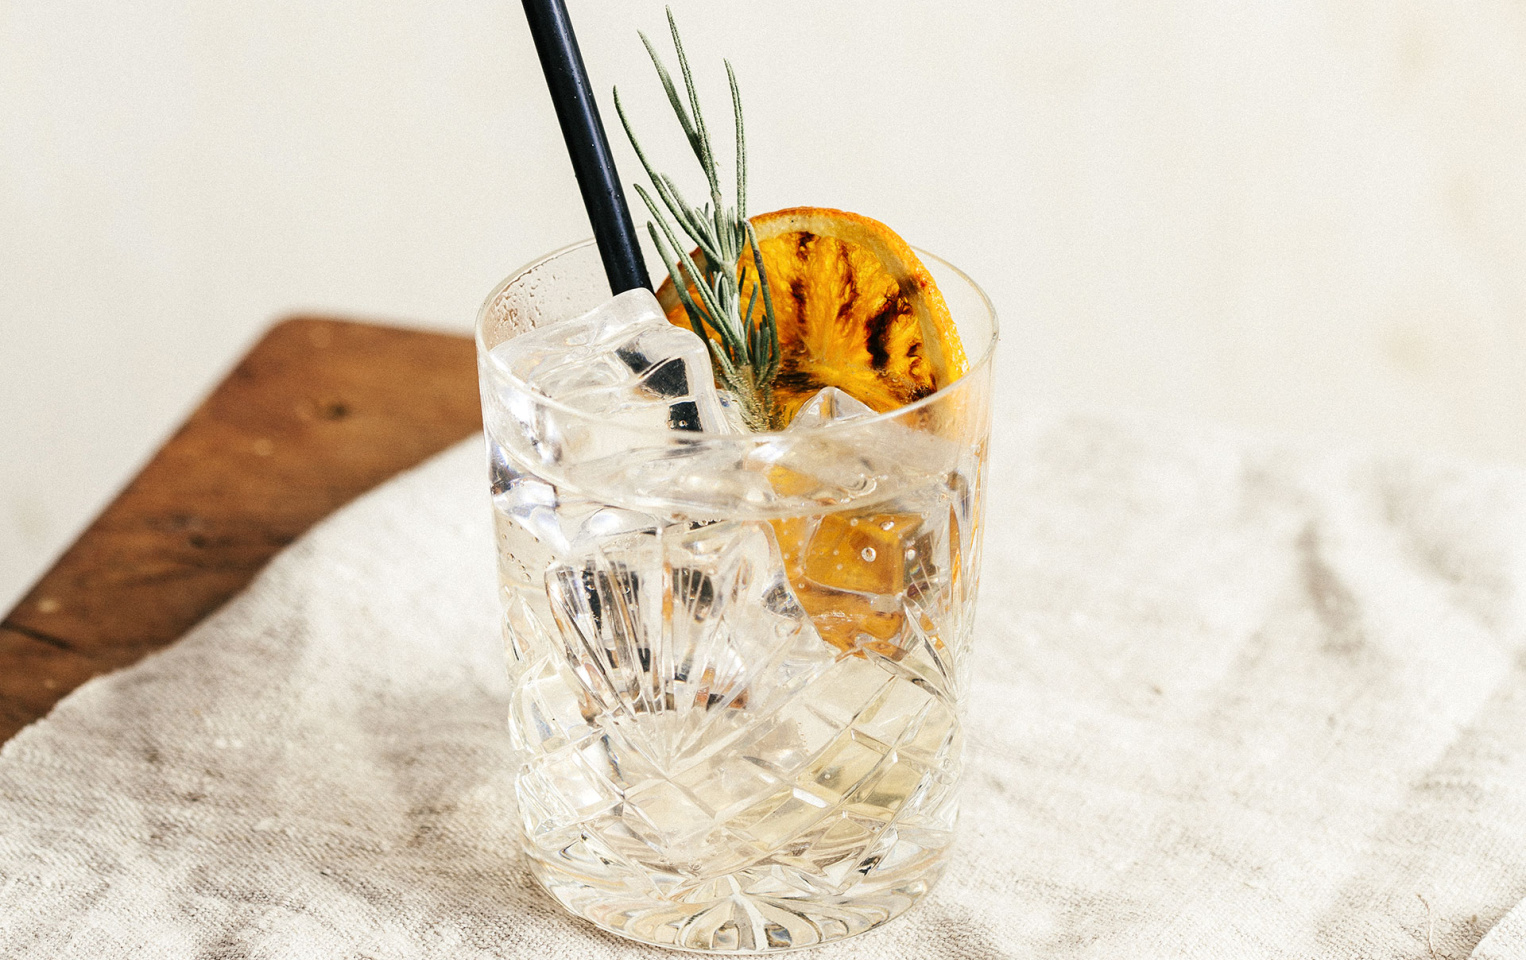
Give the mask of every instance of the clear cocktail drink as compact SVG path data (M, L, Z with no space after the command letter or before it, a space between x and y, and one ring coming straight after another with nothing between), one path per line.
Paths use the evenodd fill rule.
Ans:
M825 390L780 433L728 430L704 366L645 320L579 328L570 322L608 298L597 252L587 243L540 260L511 277L487 300L478 323L479 356L513 697L510 727L520 763L516 784L524 846L539 882L567 908L618 934L660 945L714 951L758 951L811 945L862 932L904 911L926 893L943 868L956 820L963 706L977 580L994 317L985 296L958 271L925 253L970 353L970 370L960 380L905 408L879 415L836 390Z

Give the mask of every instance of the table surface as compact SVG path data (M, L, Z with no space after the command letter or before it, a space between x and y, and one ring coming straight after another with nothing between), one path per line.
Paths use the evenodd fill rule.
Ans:
M296 317L272 327L0 624L0 743L6 740L84 682L169 644L247 585L272 556L322 518L360 494L481 428L473 345L468 338L337 319Z

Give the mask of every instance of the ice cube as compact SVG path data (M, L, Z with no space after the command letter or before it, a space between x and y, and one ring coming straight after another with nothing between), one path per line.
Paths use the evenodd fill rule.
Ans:
M925 644L941 649L961 639L950 627L958 623L966 557L960 522L952 506L948 488L934 486L865 508L831 512L818 520L800 521L786 555L796 594L824 640L843 650L867 650L896 662L902 660ZM945 681L940 677L928 679L935 686Z
M768 463L768 478L778 496L802 499L824 505L843 504L872 495L879 497L936 482L957 464L959 446L898 417L878 417L870 407L837 388L828 386L809 399L782 434L755 453L755 459ZM825 429L840 424L843 429Z
M700 709L747 707L751 712L767 710L765 701L788 695L832 662L832 654L819 638L789 585L783 556L769 522L732 520L700 525L682 534L665 536L665 554L672 586L671 649L674 660L673 676L680 698Z
M614 493L621 503L632 508L662 514L680 513L698 519L720 519L742 510L765 506L778 499L764 470L749 460L750 446L743 439L709 438L668 448L633 451L625 455L578 465L565 473L569 483L583 489Z
M866 417L875 415L872 408L836 387L826 387L819 391L800 408L786 430L797 431L821 426L829 423Z
M708 346L696 333L669 323L652 292L640 289L623 293L580 318L546 325L503 342L491 352L493 363L530 389L528 394L510 382L498 386L496 409L508 415L511 423L489 426L508 445L540 462L566 464L589 461L626 452L650 431L727 431L730 427L714 385ZM578 414L570 414L556 405L573 408Z
M510 453L494 439L489 439L492 502L501 523L512 524L513 542L501 545L528 569L532 560L538 561L535 577L553 557L580 557L586 555L605 539L617 535L640 532L655 536L661 521L649 515L609 505L555 485L517 468Z

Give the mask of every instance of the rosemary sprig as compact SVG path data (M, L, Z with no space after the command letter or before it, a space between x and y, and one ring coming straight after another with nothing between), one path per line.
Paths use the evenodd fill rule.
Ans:
M707 181L709 201L697 208L687 203L673 179L655 170L636 137L615 89L614 102L622 124L662 206L642 184L632 185L652 215L647 228L695 332L709 345L717 380L733 395L747 427L756 431L781 428L771 389L779 369L780 347L772 300L756 235L746 216L746 160L744 125L739 88L731 63L725 62L732 103L736 144L736 203L728 207L723 200L718 167L689 65L671 9L667 17L684 87L683 97L647 35L639 34L659 77L670 104ZM697 257L684 256L679 229L698 250ZM750 252L754 277L740 261L744 252ZM744 305L742 295L751 279L751 289Z

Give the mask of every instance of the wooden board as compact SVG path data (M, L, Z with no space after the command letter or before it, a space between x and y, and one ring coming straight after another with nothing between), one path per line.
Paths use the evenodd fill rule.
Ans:
M95 675L127 665L173 641L245 586L274 554L330 512L386 479L481 429L473 344L468 338L323 318L294 318L274 326L0 624L0 743L48 711L61 697Z

